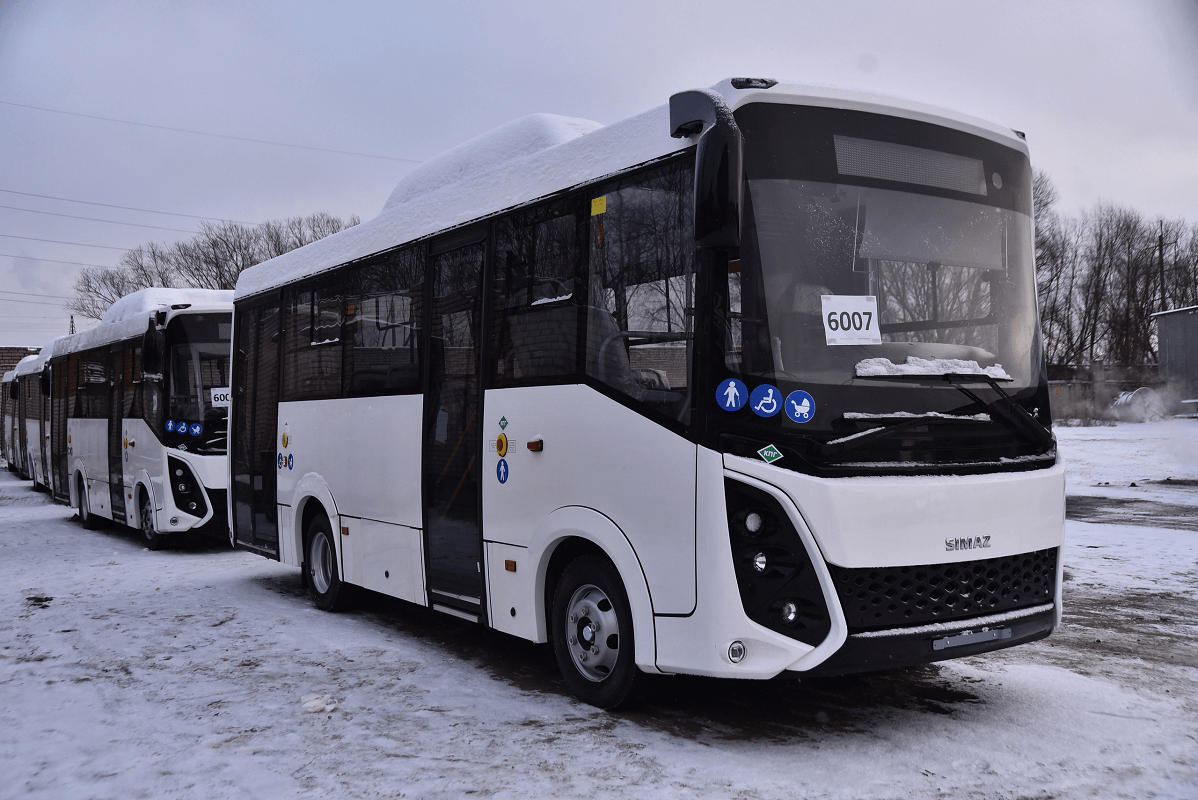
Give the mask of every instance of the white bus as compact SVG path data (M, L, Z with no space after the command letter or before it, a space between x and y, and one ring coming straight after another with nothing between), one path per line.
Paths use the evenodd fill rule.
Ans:
M365 587L536 642L552 641L566 681L580 699L611 708L630 698L642 672L766 679L783 673L842 674L971 655L1047 637L1059 620L1065 482L1052 437L1034 285L1030 162L1022 134L986 122L901 101L755 79L733 79L610 126L540 114L518 120L427 161L402 180L376 219L244 271L236 288L230 476L233 544L301 568L316 605L337 609L353 587Z
M50 450L55 498L78 508L81 523L90 529L102 518L139 529L146 547L159 550L184 530L228 537L226 464L232 291L184 289L144 289L116 301L95 328L55 340L50 357L51 431Z
M12 406L12 453L9 466L20 476L33 482L34 488L48 490L51 484L49 472L50 395L49 373L45 368L49 353L49 344L37 354L28 356L20 361L12 372L12 381L9 393Z
M17 423L19 404L19 385L15 379L15 366L14 369L4 372L0 379L0 457L4 457L8 471L20 474L17 462L17 443L19 439Z

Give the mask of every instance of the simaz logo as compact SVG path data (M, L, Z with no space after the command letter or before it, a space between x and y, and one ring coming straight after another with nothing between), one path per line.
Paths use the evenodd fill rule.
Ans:
M946 551L967 550L988 548L991 546L990 542L991 536L982 536L959 538L945 538L945 545Z

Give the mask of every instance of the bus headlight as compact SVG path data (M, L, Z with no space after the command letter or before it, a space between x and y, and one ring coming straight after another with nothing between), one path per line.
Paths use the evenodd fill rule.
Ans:
M770 492L727 478L725 484L731 548L734 559L735 576L744 610L749 619L769 629L813 646L824 640L831 629L831 616L810 554L782 504Z

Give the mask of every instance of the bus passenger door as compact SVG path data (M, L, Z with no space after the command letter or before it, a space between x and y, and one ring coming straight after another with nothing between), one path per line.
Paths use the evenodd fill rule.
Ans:
M233 382L236 395L234 411L229 420L230 454L232 461L232 522L236 544L279 555L279 540L276 490L277 472L282 463L277 442L280 310L277 302L237 310L234 347Z
M109 384L110 392L108 434L108 452L110 507L113 521L122 524L127 524L123 457L126 451L122 441L124 429L123 423L125 383L131 376L126 375L123 344L117 344L112 347L109 353Z
M433 296L428 324L430 329L429 380L426 396L423 442L422 480L424 493L428 568L427 573L431 604L473 618L482 618L480 479L480 411L479 350L481 342L481 285L485 245L477 243L438 253L434 244L429 265Z

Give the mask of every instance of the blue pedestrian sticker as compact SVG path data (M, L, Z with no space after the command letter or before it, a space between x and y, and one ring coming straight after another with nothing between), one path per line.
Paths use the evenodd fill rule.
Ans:
M168 419L165 424L165 430L168 432L174 432L176 426L174 421Z
M787 416L796 423L805 423L810 421L815 412L816 405L813 397L807 391L797 390L790 393L786 398L785 409Z
M741 409L748 400L748 389L742 381L731 378L720 383L716 392L717 405L725 411L736 411Z
M201 435L203 429L201 423L193 423L190 427L190 431L191 435L196 436Z
M281 470L284 466L285 462L283 453L278 453L277 460L277 468Z
M510 474L508 464L505 459L501 458L497 464L496 471L497 478L500 484L505 484Z
M287 468L292 471L294 464L294 454L288 454L287 459Z
M752 392L749 401L752 411L756 414L763 417L771 417L777 414L781 409L781 393L775 386L768 384L758 385Z

